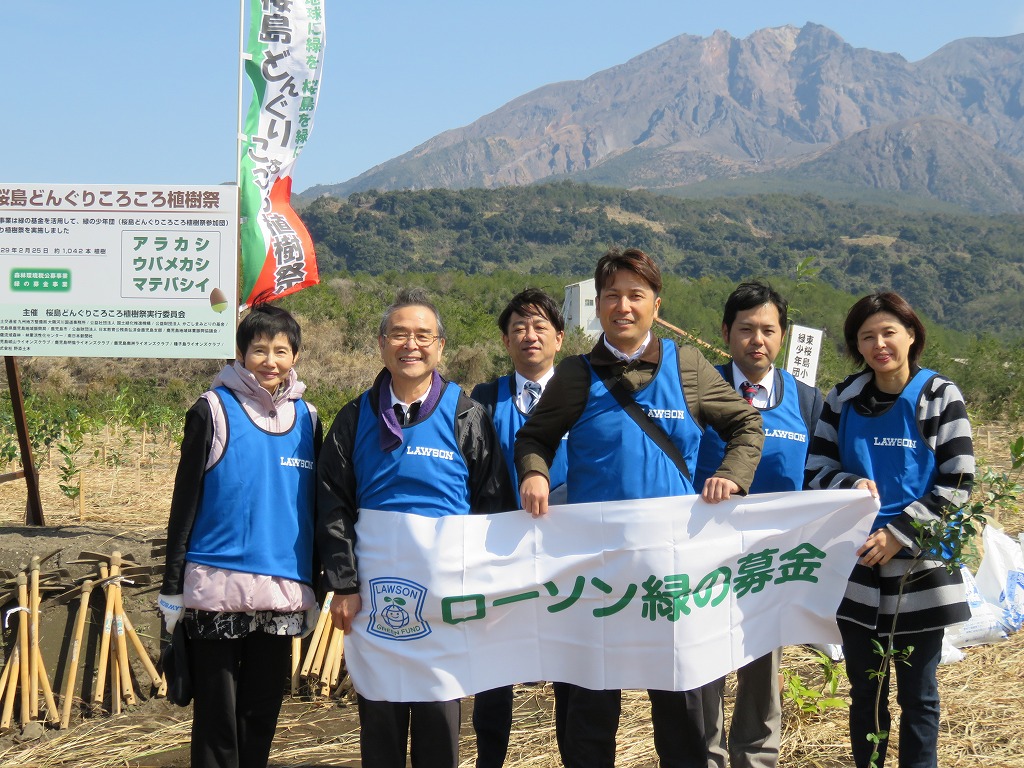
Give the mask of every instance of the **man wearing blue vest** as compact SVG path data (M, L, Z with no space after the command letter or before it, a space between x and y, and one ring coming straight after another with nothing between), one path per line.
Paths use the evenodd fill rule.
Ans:
M696 349L652 336L651 330L661 304L662 279L658 266L643 250L610 250L600 259L595 270L598 314L604 334L589 354L563 359L533 414L516 436L515 457L523 508L536 517L548 514L550 465L567 432L567 493L569 503L624 500L700 494L706 502L715 503L747 491L759 458L763 435L760 414L737 396ZM611 768L615 763L616 735L621 706L618 690L594 690L559 681L555 686L556 737L563 763L567 768ZM706 768L707 754L701 691L650 690L654 741L661 768ZM692 482L700 438L706 426L712 426L728 440L724 459L715 474L698 487Z
M518 499L513 449L516 433L526 421L554 373L554 360L564 338L564 319L555 301L543 290L528 288L513 297L499 316L497 323L502 332L502 341L513 363L513 373L476 386L471 393L472 399L482 404L493 420ZM474 698L473 723L477 741L476 768L500 768L504 763L507 753L513 716L513 686L509 685L478 693ZM552 503L564 503L565 496L566 454L563 443L556 452L551 471Z
M741 283L726 300L721 331L733 360L717 368L724 379L762 414L765 436L761 459L750 487L751 494L802 490L807 450L823 405L821 393L774 366L787 328L787 301L769 286L759 282ZM725 768L727 755L731 768L776 768L781 738L781 705L778 679L781 648L737 669L737 691L727 742L724 724L724 677L703 687L709 768ZM706 430L701 441L695 478L698 483L715 472L724 454L724 442L711 430Z
M327 588L336 592L330 609L335 626L348 633L361 607L358 564L354 555L359 512L363 509L393 511L435 517L453 514L490 513L515 509L514 495L495 430L485 411L457 386L441 377L437 370L445 344L445 330L438 311L422 290L401 290L381 321L377 339L384 366L371 388L341 409L327 436L318 467L317 537ZM411 734L410 754L414 768L457 768L461 702L392 702L371 700L358 695L362 768L404 768Z

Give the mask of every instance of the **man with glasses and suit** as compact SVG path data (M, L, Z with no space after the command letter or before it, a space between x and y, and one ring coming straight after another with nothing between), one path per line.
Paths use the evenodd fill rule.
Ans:
M348 633L361 607L359 569L354 555L360 509L383 510L437 517L454 514L489 513L515 509L515 498L497 436L488 414L455 384L442 378L437 370L445 344L445 331L439 312L422 290L401 290L382 318L378 333L378 344L384 366L371 388L340 410L324 443L318 468L317 536L327 589L336 592L330 609L335 626ZM365 768L404 768L411 731L410 752L414 768L457 768L461 702L376 702L359 695L361 765Z

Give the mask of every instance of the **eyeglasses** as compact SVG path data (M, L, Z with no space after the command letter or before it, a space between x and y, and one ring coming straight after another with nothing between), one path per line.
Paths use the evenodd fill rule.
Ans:
M439 337L438 335L425 333L392 332L384 335L384 337L392 346L402 346L408 343L410 339L414 340L417 346L424 347L430 347Z

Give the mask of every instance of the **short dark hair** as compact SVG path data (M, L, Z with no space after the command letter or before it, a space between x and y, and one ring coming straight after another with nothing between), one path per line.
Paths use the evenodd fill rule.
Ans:
M299 324L288 311L256 298L246 316L240 322L236 330L236 346L243 358L247 353L250 345L255 339L264 338L271 340L281 333L285 335L291 347L293 354L297 354L301 346L301 329Z
M757 281L740 283L727 299L725 304L722 323L730 331L738 313L770 303L777 307L781 329L785 330L787 326L788 302L775 290L768 284Z
M439 311L424 289L417 287L403 288L398 291L393 301L385 310L378 329L378 336L382 337L386 335L391 315L398 310L410 306L422 306L432 311L435 317L437 326L437 332L440 339L446 340L446 332Z
M878 313L884 312L895 316L907 330L913 332L915 338L908 353L908 360L912 365L917 363L925 347L926 333L923 323L905 299L897 293L891 291L871 294L858 300L849 311L844 324L844 335L848 356L858 365L866 365L866 361L858 349L858 334L860 329L869 318Z
M644 251L634 248L630 248L623 251L614 248L607 251L601 258L596 267L594 276L597 295L600 296L605 284L613 281L615 273L621 269L632 272L647 283L658 296L663 286L660 270L655 262Z
M498 318L497 323L503 334L507 336L512 313L526 317L532 314L539 314L545 317L554 327L557 333L564 332L564 319L560 309L554 299L544 291L536 288L527 288L516 295L509 302Z

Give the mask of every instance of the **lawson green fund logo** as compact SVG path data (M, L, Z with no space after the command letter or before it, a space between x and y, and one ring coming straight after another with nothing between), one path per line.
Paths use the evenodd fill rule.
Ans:
M426 588L410 580L393 577L370 579L371 610L368 631L372 635L390 640L403 641L424 637L432 632L429 625L422 617Z
M10 273L10 290L14 292L68 292L71 288L71 270L64 269L14 268Z

